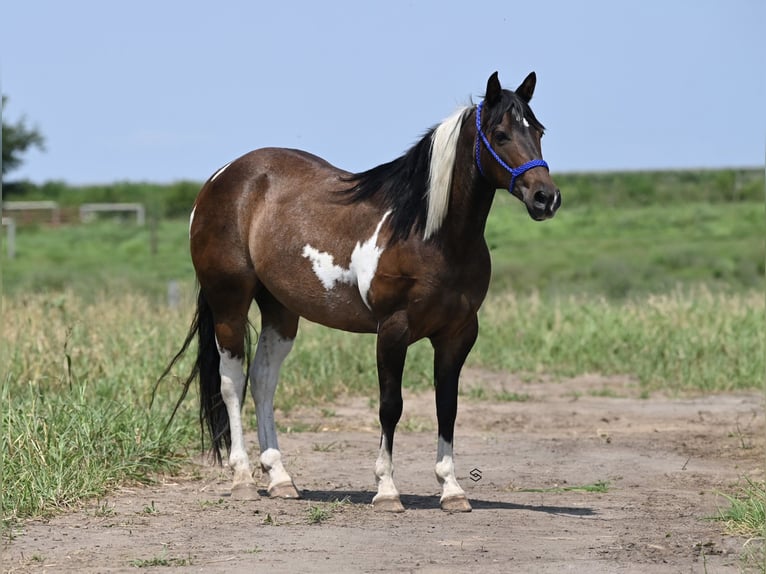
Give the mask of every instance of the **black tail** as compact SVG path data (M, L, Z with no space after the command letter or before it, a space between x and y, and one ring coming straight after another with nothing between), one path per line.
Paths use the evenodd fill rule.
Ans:
M198 342L198 351L196 360L190 373L183 383L183 389L166 427L170 425L195 378L199 377L200 409L199 418L201 429L203 449L206 428L211 440L211 451L219 465L222 461L221 453L224 448L228 451L231 445L231 439L227 412L220 393L221 382L219 369L220 359L215 337L213 313L200 288L198 294L196 311L186 338L181 348L157 381L152 396L152 403L158 386L177 362L185 353L196 335Z

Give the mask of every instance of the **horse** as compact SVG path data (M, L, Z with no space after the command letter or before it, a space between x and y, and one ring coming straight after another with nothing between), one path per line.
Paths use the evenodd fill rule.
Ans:
M196 338L198 354L174 410L174 416L194 379L199 378L200 424L209 434L212 452L220 464L225 448L232 473L231 498L256 500L259 496L244 439L241 409L249 379L256 410L261 469L268 478L268 496L294 499L302 496L282 462L272 405L281 365L293 346L300 318L348 332L375 333L381 434L374 472L377 490L371 501L374 511L404 512L393 476L394 434L403 409L402 378L408 345L428 337L434 352L433 370L438 429L435 475L441 487L440 508L449 512L470 512L471 506L456 477L453 446L460 371L478 336L478 312L488 290L491 272L490 255L484 237L485 224L497 189L506 189L523 203L533 221L551 219L561 205L561 196L542 157L541 144L544 128L529 107L537 81L532 71L515 91L502 88L496 71L489 77L483 101L463 107L431 129L401 157L358 174L345 171L312 154L295 149L263 148L248 153L219 168L200 189L191 213L189 231L191 256L197 279L196 311L183 346L157 381L158 385ZM261 326L254 357L250 360L248 312L254 300L260 311Z

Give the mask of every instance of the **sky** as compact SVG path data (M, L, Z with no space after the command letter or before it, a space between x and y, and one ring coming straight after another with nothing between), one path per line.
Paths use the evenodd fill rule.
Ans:
M542 151L553 172L740 167L763 166L766 149L766 0L627 0L623 1L513 0L336 1L244 0L97 0L1 0L0 5L0 88L9 98L3 120L12 124L23 117L44 134L47 150L28 152L24 165L6 178L90 184L120 181L202 181L228 161L260 146L303 148L349 171L360 171L394 159L459 106L480 101L489 76L496 70L504 87L514 90L531 70L539 79L531 107L547 129Z

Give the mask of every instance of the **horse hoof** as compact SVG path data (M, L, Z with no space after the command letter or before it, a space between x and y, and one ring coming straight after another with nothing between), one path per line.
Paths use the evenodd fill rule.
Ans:
M383 498L377 498L373 499L373 508L375 512L382 512L401 513L405 511L403 505L398 497L387 497Z
M454 496L441 500L440 505L442 510L448 512L471 512L472 508L468 500L465 496Z
M236 500L258 500L260 497L257 486L253 483L242 483L233 486L231 490L231 499Z
M293 482L286 482L269 487L268 493L271 498L296 499L300 499L301 495L295 486Z

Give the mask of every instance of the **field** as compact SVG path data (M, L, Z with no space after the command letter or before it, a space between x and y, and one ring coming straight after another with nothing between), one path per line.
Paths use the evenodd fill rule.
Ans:
M420 567L399 563L399 569L435 571L455 563L459 572L476 563L490 571L503 570L491 560L511 559L501 538L483 538L476 532L486 522L511 533L521 570L577 560L591 572L613 560L639 571L675 571L713 565L724 569L756 564L764 504L762 387L765 367L763 202L753 198L751 175L722 173L699 179L601 176L570 176L559 216L543 225L530 222L519 204L498 196L486 234L493 251L493 285L481 317L481 333L464 378L457 438L461 483L470 483L468 471L477 466L492 475L473 487L478 504L471 518L449 517L454 533L438 532L439 547L415 535L444 520L434 505L431 452L435 440L428 344L416 344L409 353L398 468L411 494L405 519L373 518L367 509L374 458L376 388L373 337L342 334L304 323L276 396L284 448L301 477L308 499L294 504L263 500L254 507L239 507L224 495L225 479L215 468L190 464L199 446L195 399L187 401L167 433L162 430L178 394L177 377L161 388L152 410L147 407L154 381L183 339L191 313L193 274L186 250L186 218L166 218L144 228L111 219L53 228L41 224L19 228L16 260L2 260L3 284L3 531L12 568L26 570L99 569L97 558L86 551L79 562L44 544L51 532L84 524L91 535L103 536L128 528L141 531L148 551L130 550L130 539L113 538L109 568L118 571L139 566L201 566L210 571L228 571L257 562L323 571L317 564L284 563L285 535L297 545L305 527L327 542L347 534L349 525L373 535L393 527L416 545L400 547L422 561ZM210 517L258 526L259 537L235 539L229 555L198 541L185 547L180 537L158 546L158 532L174 530L181 519L199 528ZM626 532L586 552L574 534L589 516L590 537L607 536L608 524L625 524ZM662 536L634 536L627 530L657 516L664 504L686 518L664 517ZM352 571L385 571L374 551ZM171 307L166 300L169 280L180 284L180 304ZM333 456L353 461L353 468L334 476ZM516 515L537 543L522 538L512 517ZM700 181L712 181L730 194L717 196ZM657 191L674 185L685 192L672 195ZM507 442L513 444L514 460L505 461ZM636 508L633 524L620 508ZM254 416L249 404L245 413L252 429ZM182 508L195 507L184 520Z

